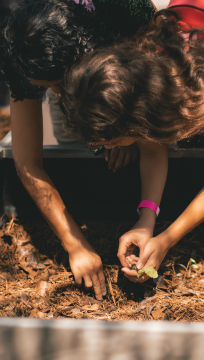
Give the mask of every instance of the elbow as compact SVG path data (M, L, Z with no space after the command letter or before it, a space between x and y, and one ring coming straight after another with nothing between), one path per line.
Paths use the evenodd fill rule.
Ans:
M37 173L39 173L39 170L43 168L41 164L37 164L33 165L30 163L31 164L22 163L18 161L14 158L14 162L17 174L19 178L24 185L30 183L31 179L36 176Z
M26 178L27 173L28 173L26 169L26 166L21 164L14 158L14 162L16 171L18 176L21 181L25 178Z

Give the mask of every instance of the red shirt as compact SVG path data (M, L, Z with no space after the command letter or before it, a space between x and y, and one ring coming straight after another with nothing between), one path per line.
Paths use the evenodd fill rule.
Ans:
M167 8L170 8L180 14L182 18L182 21L191 26L192 27L197 27L204 28L204 0L170 0L170 2Z

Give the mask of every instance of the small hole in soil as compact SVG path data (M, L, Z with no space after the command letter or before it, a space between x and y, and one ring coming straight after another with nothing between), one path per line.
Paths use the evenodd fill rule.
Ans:
M4 234L2 237L3 240L6 244L11 245L12 245L12 236Z

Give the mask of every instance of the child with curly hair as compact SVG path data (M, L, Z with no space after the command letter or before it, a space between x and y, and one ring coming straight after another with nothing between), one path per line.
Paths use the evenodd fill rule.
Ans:
M167 172L167 154L165 145L188 137L198 132L204 125L204 34L202 28L204 21L204 1L181 1L171 0L168 9L159 11L153 18L150 25L138 32L136 36L118 45L94 52L86 56L65 75L64 79L61 102L67 117L68 130L79 135L83 138L96 144L101 144L108 148L116 146L129 145L137 141L140 152L140 168L142 185L141 202L139 206L140 218L134 227L120 238L118 255L125 274L131 281L140 282L147 280L147 275L137 279L137 271L128 269L131 264L137 262L138 270L145 266L151 266L158 269L169 248L194 227L204 219L204 191L202 190L176 222L156 238L152 238L155 219L162 193ZM136 246L141 250L139 258L135 257L134 250Z
M93 287L98 300L106 293L106 288L101 259L85 238L81 231L70 215L53 183L43 168L43 157L42 153L43 137L42 114L42 100L48 87L55 93L59 93L59 88L66 66L70 68L77 59L93 49L115 41L120 35L134 34L142 24L148 23L156 10L150 0L96 0L92 1L54 0L28 0L23 2L11 12L1 36L0 47L0 57L1 69L4 73L11 91L11 110L12 146L13 156L18 174L24 186L55 233L58 237L69 254L70 265L74 275L76 284L80 285L83 278L86 288ZM111 166L121 166L126 154L129 161L135 156L136 146L117 149L117 156ZM120 157L119 165L114 162Z

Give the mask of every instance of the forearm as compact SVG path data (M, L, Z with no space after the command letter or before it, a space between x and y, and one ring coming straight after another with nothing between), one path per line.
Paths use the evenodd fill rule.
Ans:
M170 248L173 246L182 238L189 232L201 223L204 219L204 187L199 193L180 216L179 216L175 222L171 225L162 233L157 236L157 238L160 238L168 243Z
M49 177L43 169L39 167L35 167L24 169L23 171L16 166L20 178L24 186L34 201L44 217L58 238L59 238L66 249L69 252L81 245L86 241L84 237L79 228L70 215L67 210L57 190Z
M167 146L164 146L156 144L142 144L138 144L140 151L140 165L141 187L141 200L149 200L155 202L159 207L161 200L166 180L168 169L168 151ZM140 208L140 222L141 222L153 230L155 224L156 218L156 214L151 209L147 208Z

